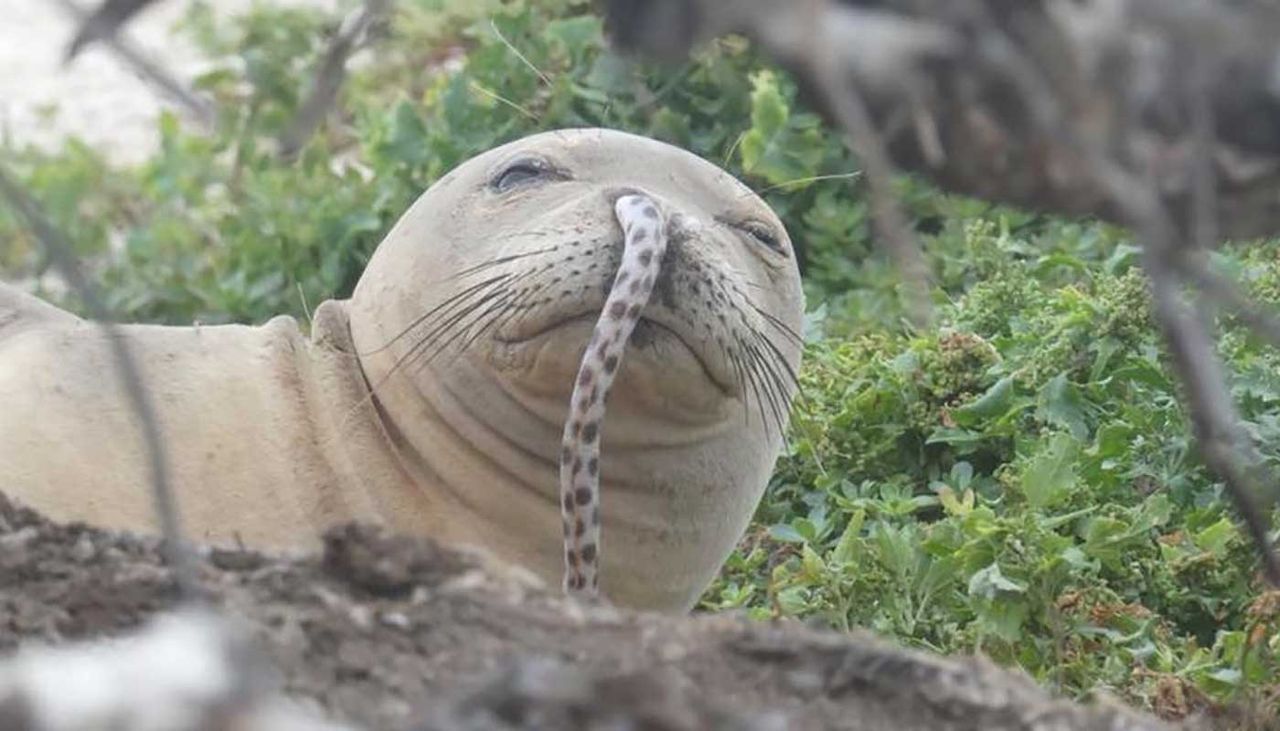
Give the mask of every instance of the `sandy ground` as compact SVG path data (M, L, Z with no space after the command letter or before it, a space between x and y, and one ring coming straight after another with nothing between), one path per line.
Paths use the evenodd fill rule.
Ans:
M69 66L62 63L63 52L75 29L71 18L55 0L0 0L5 12L0 20L0 133L21 144L54 145L69 135L77 136L123 163L142 159L156 145L155 120L162 109L174 107L135 74L108 49L98 43L88 48ZM187 5L187 0L164 0L142 12L127 28L126 37L184 81L200 73L206 67L197 50L172 29ZM214 0L217 11L231 15L244 10L258 0ZM334 7L334 0L271 0L279 4ZM95 7L100 0L76 0L83 7ZM49 110L56 110L56 116L49 118Z
M322 555L276 557L238 550L209 551L198 561L200 585L213 605L235 618L289 696L330 717L383 731L484 731L642 729L646 731L1047 731L1176 731L1150 718L1135 716L1105 702L1087 708L1052 698L1022 675L1010 674L981 659L948 660L897 649L864 633L819 632L796 623L751 622L730 616L641 613L568 601L520 571L420 539L392 536L367 526L346 525L327 531ZM0 498L0 684L7 680L5 656L17 646L117 634L174 605L175 584L156 551L157 541L49 522ZM119 666L132 677L119 687L150 711L161 686L194 698L190 655L174 649L146 655L149 668L178 656L184 664L166 687L158 672ZM26 707L19 696L0 691L0 723L8 730ZM65 677L52 676L43 697L72 698ZM112 684L93 684L95 701L110 699ZM271 689L269 676L255 676L254 687Z

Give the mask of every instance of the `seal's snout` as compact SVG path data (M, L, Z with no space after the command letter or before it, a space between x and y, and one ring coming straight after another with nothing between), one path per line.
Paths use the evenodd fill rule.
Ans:
M702 222L694 215L678 210L661 197L641 188L628 186L611 187L605 191L605 198L611 208L616 209L619 200L631 196L642 197L657 207L666 223L665 233L674 240L685 240L698 234L702 228Z

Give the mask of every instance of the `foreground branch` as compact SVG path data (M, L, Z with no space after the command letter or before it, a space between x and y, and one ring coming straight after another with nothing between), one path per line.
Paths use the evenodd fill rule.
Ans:
M130 42L118 34L122 26L154 0L108 0L97 10L90 14L74 0L55 0L80 28L68 49L67 62L73 60L86 45L94 41L103 43L142 78L186 110L198 124L207 129L212 128L215 120L214 109L207 100L199 96L174 76L151 60Z
M111 346L117 376L138 418L141 438L149 461L151 496L169 564L175 569L184 597L195 598L197 591L191 553L184 537L171 485L166 447L149 391L144 387L137 360L94 285L85 275L69 241L47 218L33 198L0 166L0 203L12 209L30 228L51 262L88 311L89 317L103 329Z
M1280 338L1280 322L1207 269L1202 251L1222 238L1280 235L1280 77L1275 40L1280 34L1280 7L1262 0L1215 3L1196 0L951 0L808 0L778 4L760 0L606 0L611 35L622 47L665 58L680 57L699 41L733 31L747 34L790 70L824 115L853 135L873 183L891 165L922 175L947 191L1053 214L1095 216L1133 227L1144 247L1156 315L1186 393L1201 455L1225 485L1261 554L1265 576L1280 587L1280 563L1268 538L1271 511L1280 496L1274 477L1263 479L1255 451L1244 436L1208 324L1181 300L1185 286L1201 287L1209 300L1234 311L1246 326L1275 341ZM880 159L882 138L889 160Z
M1210 157L1220 182L1215 208L1221 236L1243 239L1280 232L1280 85L1276 83L1274 39L1280 37L1280 9L1265 0L1214 3L1191 0L1024 0L1012 3L1004 0L859 0L775 3L764 0L605 0L611 35L621 47L665 58L679 58L698 42L733 31L748 34L794 73L821 111L835 121L843 92L853 87L863 96L897 167L925 176L945 190L1054 214L1096 216L1127 224L1123 210L1096 184L1071 145L1037 125L1029 101L1009 85L1009 69L990 63L992 47L1009 41L1050 82L1068 123L1110 145L1126 130L1124 148L1110 151L1155 174L1163 203L1182 224L1191 214L1197 170L1194 113L1181 100L1190 58L1206 59L1204 86L1212 90L1208 109L1217 121ZM843 79L834 90L814 73L824 62L813 57L818 47L836 48ZM812 12L820 13L821 38L813 38L805 29Z
M319 62L307 96L280 138L280 154L286 158L293 158L332 110L346 76L346 65L350 57L367 37L373 28L391 12L394 0L366 0L363 4L345 19L328 44Z

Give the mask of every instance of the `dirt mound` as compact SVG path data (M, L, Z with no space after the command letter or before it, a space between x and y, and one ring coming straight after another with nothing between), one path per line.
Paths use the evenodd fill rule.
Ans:
M322 709L325 715L373 729L828 729L1062 729L1153 730L1167 727L1110 706L1086 708L1052 698L1026 679L977 659L943 659L902 651L863 635L841 635L794 625L768 625L726 616L683 617L629 612L568 602L519 571L425 541L393 536L368 526L348 525L329 532L323 556L276 557L250 552L204 551L201 582L213 604L247 625L273 660L285 693ZM51 522L0 497L0 651L38 640L56 643L119 634L176 605L179 592L152 539Z

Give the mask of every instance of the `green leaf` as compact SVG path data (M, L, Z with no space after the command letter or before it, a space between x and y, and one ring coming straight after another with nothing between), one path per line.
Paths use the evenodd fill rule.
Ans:
M1038 398L1037 418L1046 423L1066 429L1079 441L1086 441L1089 437L1089 429L1086 419L1086 409L1085 402L1075 385L1068 381L1066 373L1062 373L1052 379L1041 389Z
M1195 533L1194 542L1198 548L1219 558L1224 557L1230 543L1238 534L1237 527L1226 517Z
M938 500L949 515L963 516L972 511L975 501L975 493L970 489L965 489L962 498L956 498L956 492L949 486L943 486L938 492Z
M808 543L802 549L802 555L801 560L803 569L808 578L813 581L821 581L826 571L826 566L821 557Z
M1018 483L1024 496L1033 509L1042 510L1059 502L1070 494L1076 486L1077 479L1075 461L1078 451L1078 443L1071 435L1058 433L1052 436L1025 465Z
M796 543L801 543L805 542L805 538L791 526L786 524L780 524L769 527L769 533L770 537L781 542Z
M994 599L1002 592L1008 592L1020 594L1026 591L1025 585L1009 579L1002 573L997 563L994 562L973 574L970 578L968 585L968 595L988 599Z
M1127 424L1119 422L1112 422L1100 426L1096 433L1094 445L1089 449L1092 455L1103 460L1121 457L1128 452L1133 436L1133 427Z
M1030 613L1027 602L1002 599L981 602L978 614L979 623L985 633L993 635L1007 643L1014 643L1022 639L1022 629Z
M874 538L877 546L881 562L891 573L900 578L905 578L911 575L916 567L917 549L912 539L912 535L906 528L896 529L884 523L878 525Z
M825 155L825 145L817 129L792 118L788 104L780 88L777 76L767 69L752 75L751 114L752 126L742 138L739 149L744 170L774 184L789 183L815 176Z
M973 401L955 409L950 413L958 425L969 427L975 426L983 421L999 417L1008 411L1013 401L1015 379L1011 376L1006 376L995 383L981 396Z
M412 104L405 100L400 101L391 113L384 154L390 158L413 165L424 163L430 147L426 140L427 133L425 125Z
M546 38L556 41L565 51L571 63L580 65L588 51L599 47L601 36L601 21L596 17L589 14L548 22L544 32Z
M971 430L951 427L942 427L934 431L926 440L926 444L946 444L959 449L963 452L966 448L971 448L980 444L984 439L983 434Z
M832 554L832 561L838 563L848 563L854 560L858 552L861 539L861 531L865 521L866 511L862 509L857 509L850 516L849 521L841 535Z
M1090 520L1086 529L1083 549L1087 555L1109 564L1117 564L1122 558L1124 545L1132 536L1130 523L1114 517L1102 516Z

